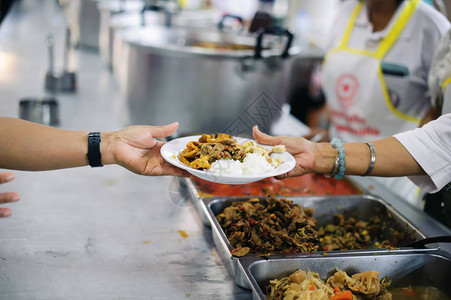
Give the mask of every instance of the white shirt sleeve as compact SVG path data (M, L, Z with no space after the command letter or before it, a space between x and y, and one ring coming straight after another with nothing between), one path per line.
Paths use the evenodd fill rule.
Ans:
M428 176L409 176L409 179L427 192L433 193L438 191L451 181L451 113L442 116L436 120L429 122L421 128L401 133L394 135L408 151L423 169Z

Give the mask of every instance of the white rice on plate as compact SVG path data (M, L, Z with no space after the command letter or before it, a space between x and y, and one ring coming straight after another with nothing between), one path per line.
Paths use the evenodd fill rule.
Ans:
M213 163L208 171L215 174L240 176L241 175L259 175L267 173L274 172L276 168L269 163L267 161L262 155L254 153L247 153L242 163L240 161L232 160L218 160Z

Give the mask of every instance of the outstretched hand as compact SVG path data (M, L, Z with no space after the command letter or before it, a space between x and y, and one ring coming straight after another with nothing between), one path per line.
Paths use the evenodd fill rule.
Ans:
M142 175L150 175L154 176L169 175L188 177L189 173L170 164L164 160L160 153L160 149L165 143L155 139L169 136L176 131L178 127L178 122L163 126L131 126L115 132L110 133L106 133L108 142L106 152L112 157L106 157L107 162L112 158L112 162L118 164L135 173Z
M313 172L314 168L314 152L316 144L311 142L304 138L298 137L288 137L280 136L274 137L261 132L256 125L253 128L253 136L257 143L265 145L269 145L273 146L278 145L285 145L286 149L296 160L296 164L294 168L290 171L275 178L282 179L287 177L291 177L304 175Z
M0 193L0 204L5 203L7 203L16 202L20 200L20 196L18 193L12 192L8 192L4 193ZM0 184L6 183L12 181L15 177L13 173L9 172L3 172L5 173L0 173ZM8 208L0 207L0 217L7 217L11 216L12 212L12 210Z

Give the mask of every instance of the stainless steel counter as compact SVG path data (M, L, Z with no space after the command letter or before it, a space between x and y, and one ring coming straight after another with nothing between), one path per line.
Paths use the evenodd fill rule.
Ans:
M21 194L21 202L2 206L13 208L12 217L0 219L0 299L249 299L252 293L236 286L213 246L210 230L204 227L191 204L182 197L174 185L178 182L172 177L153 178L135 175L116 165L97 169L84 168L42 172L15 172L16 178L14 182L0 186L0 192L15 191ZM48 33L53 33L55 40L55 65L62 69L64 37L66 22L62 11L55 0L22 0L17 2L0 27L0 116L18 117L19 98L48 96L44 89L44 75L48 67L46 40ZM119 129L127 124L125 107L111 73L106 69L97 53L76 50L71 53L70 67L77 72L79 89L75 94L55 94L59 103L61 123L59 127L69 129L109 131Z
M16 172L16 181L0 186L0 192L15 191L21 194L22 201L4 206L13 208L13 216L0 219L0 299L249 299L252 293L238 287L222 262L213 244L210 230L203 225L190 200L178 189L178 181L171 177L154 178L135 175L116 165L97 169L83 168L41 172ZM50 96L44 89L44 75L48 67L46 37L51 32L55 37L56 66L62 68L64 35L67 24L62 11L55 0L19 0L0 26L0 116L18 117L19 99L26 97ZM78 91L73 94L57 94L61 128L91 131L105 131L116 130L128 125L126 107L113 76L103 64L98 53L74 49L71 54L70 66L78 75ZM449 232L415 210L395 201L395 208L405 210L412 221L431 234ZM373 187L370 178L361 183Z

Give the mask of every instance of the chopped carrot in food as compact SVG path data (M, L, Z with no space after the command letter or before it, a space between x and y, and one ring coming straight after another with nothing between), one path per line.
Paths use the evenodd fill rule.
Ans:
M333 296L328 299L331 300L352 300L353 298L352 292L350 290L346 290Z
M416 295L416 293L414 289L410 287L408 288L403 289L403 293L408 296L415 297Z

